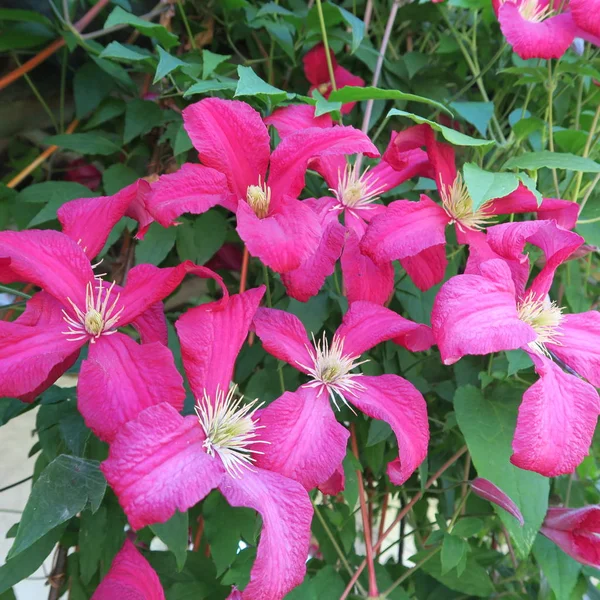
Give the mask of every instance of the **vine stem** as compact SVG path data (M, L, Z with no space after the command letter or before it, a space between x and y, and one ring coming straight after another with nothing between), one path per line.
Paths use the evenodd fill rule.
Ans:
M248 270L249 258L249 253L246 247L244 246L240 279L239 293L242 294L246 290Z
M592 140L600 118L600 104L599 104L594 115L590 128L582 156L585 158L589 155L592 145ZM573 197L573 201L577 202L583 176L583 172L579 171L577 175L574 194ZM587 201L588 194L581 203L580 212ZM596 180L591 188L595 187Z
M368 512L366 504L364 483L361 470L357 469L356 472L358 481L360 506L366 550L366 557L369 576L369 597L377 598L378 592L374 564L374 557L371 532L371 524L369 520ZM359 454L355 428L353 422L351 425L351 444L352 450L357 460L359 460Z
M468 450L465 444L437 470L426 482L423 490L416 493L415 495L398 514L394 521L384 532L373 548L374 552L378 552L385 538L393 531L396 526L406 515L412 508L423 496L425 491L449 468ZM340 600L345 600L367 564L366 558L357 569L342 595L340 596Z
M337 90L334 73L333 65L331 59L328 40L323 13L321 0L316 0L317 9L318 13L322 37L325 50L327 66L331 84L333 92Z
M548 61L548 107L547 111L548 117L548 136L549 148L551 152L554 152L553 127L553 103L554 81L551 62L550 58ZM556 168L552 168L553 180L557 199L560 196L559 186Z

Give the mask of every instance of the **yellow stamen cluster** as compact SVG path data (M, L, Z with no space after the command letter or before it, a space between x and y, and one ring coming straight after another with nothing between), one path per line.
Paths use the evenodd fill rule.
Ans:
M549 5L545 7L539 5L538 0L523 0L518 8L519 12L524 19L531 22L540 22L551 16L552 9Z
M384 186L377 186L377 179L372 173L368 173L368 167L360 176L356 164L353 166L347 165L342 173L338 173L338 184L336 189L330 188L339 203L333 208L338 210L346 208L369 208L369 205L376 201L380 193L384 190Z
M485 203L475 211L473 211L473 201L464 182L460 173L458 173L451 187L444 188L441 192L441 197L445 211L452 220L461 229L482 230L484 225L489 224L489 219L493 216L487 212Z
M271 189L265 182L261 183L261 178L259 177L258 185L248 185L246 198L248 203L258 218L262 219L268 215L271 198Z
M560 345L559 338L562 334L559 328L563 318L562 311L563 309L556 304L548 299L539 299L531 292L523 301L518 304L517 309L519 319L532 327L537 335L537 337L534 341L529 343L529 347L534 351L540 354L550 355L545 344L551 344Z

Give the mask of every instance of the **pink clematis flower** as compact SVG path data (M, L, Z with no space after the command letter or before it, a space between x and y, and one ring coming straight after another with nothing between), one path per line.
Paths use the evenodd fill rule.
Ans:
M567 554L580 563L591 566L597 569L600 568L600 506L595 505L578 508L549 508L540 532L552 541Z
M96 275L82 248L66 235L52 230L30 230L21 232L5 231L0 233L0 263L1 283L30 282L43 289L28 301L25 312L14 322L0 321L0 396L14 396L30 403L74 364L83 346L89 342L88 358L83 361L78 382L78 406L88 426L103 440L111 440L120 425L137 414L141 409L161 401L166 395L177 409L182 407L185 393L171 353L166 346L167 332L161 301L177 287L187 273L216 279L226 295L226 290L219 276L207 269L187 262L176 267L163 269L147 264L137 266L129 271L126 286L122 289ZM141 338L141 345L117 330L129 324L137 328Z
M296 368L309 377L309 381L294 392L286 392L262 411L260 422L266 427L264 435L278 451L258 456L257 465L282 473L298 481L308 490L326 484L323 490L338 491L342 483L340 470L349 433L335 418L329 400L339 409L340 404L352 405L369 416L389 423L398 439L399 457L388 465L388 474L392 482L399 485L408 479L425 457L429 438L426 402L420 392L408 381L396 375L367 376L355 372L355 368L364 363L359 356L381 342L390 339L413 351L425 350L432 345L431 331L427 326L414 323L386 308L369 302L354 302L330 342L324 334L322 340L310 342L303 326L297 317L281 310L262 308L257 311L253 326L266 351Z
M548 298L554 272L584 240L576 234L559 228L554 221L528 221L500 225L488 229L487 240L494 258L488 258L482 254L468 265L467 273L453 277L442 286L436 298L432 313L432 329L444 364L452 364L466 354L479 355L521 348L529 354L540 377L524 394L516 425L511 462L517 466L550 477L572 472L585 456L590 445L600 410L600 401L594 386L600 386L600 313L593 311L580 314L563 314L563 310ZM528 259L522 252L526 241L543 249L546 259L545 266L527 289Z
M426 147L438 191L442 202L441 206L423 194L418 202L400 200L390 203L383 213L373 218L360 244L361 251L379 265L394 260L399 260L417 287L424 291L443 280L447 262L445 250L447 224L455 224L458 243L471 243L478 238L476 234L496 215L513 213L536 212L541 219L554 218L563 227L572 228L577 218L578 204L558 199L544 199L539 208L533 193L521 185L513 192L502 198L492 199L473 211L473 202L461 176L456 168L454 151L451 146L436 141L434 132L429 125L418 125L392 136L392 140L383 158L398 171L404 169L412 158L415 148Z
M325 49L323 44L319 43L310 50L303 58L304 70L305 75L311 86L309 90L309 95L312 95L313 91L317 90L324 98L328 99L333 89L328 69ZM329 50L333 69L333 75L335 80L336 88L340 89L347 86L364 87L365 83L361 77L354 75L339 65L332 50ZM357 102L344 103L341 110L342 114L349 114Z
M261 287L233 296L223 303L212 303L191 309L177 321L176 326L181 342L184 366L192 390L197 399L196 415L183 416L170 404L165 402L148 408L122 428L110 446L109 457L100 467L117 495L133 529L168 520L176 510L185 511L200 501L213 489L217 488L231 505L253 508L261 515L263 524L256 560L251 572L250 582L240 596L245 599L278 600L303 581L310 540L312 506L307 493L299 483L258 466L255 458L268 451L267 426L257 423L256 401L241 405L242 398L236 399L236 387L229 388L236 357L247 335L249 326L265 290Z
M92 600L114 600L118 599L137 600L165 600L165 595L159 579L155 571L130 540L126 540L123 546L114 559L110 569L92 596Z
M304 177L309 161L319 156L340 155L362 152L370 156L379 156L377 149L363 133L351 127L311 128L286 137L271 155L269 133L258 112L243 102L208 98L186 108L183 112L185 128L199 153L202 165L186 164L176 173L162 176L154 186L147 203L148 209L156 220L164 226L173 225L175 218L185 212L201 213L218 204L236 212L237 230L249 252L275 271L283 273L297 268L316 251L321 235L320 225L313 211L297 199L304 186Z
M67 181L79 183L87 187L91 190L95 190L99 186L102 181L102 174L93 164L88 163L85 159L81 158L69 162L67 165L67 169L64 178Z

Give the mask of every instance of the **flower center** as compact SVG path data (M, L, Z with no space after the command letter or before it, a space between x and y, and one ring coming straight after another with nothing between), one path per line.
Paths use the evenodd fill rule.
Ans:
M529 343L529 347L536 353L550 355L545 345L548 343L560 345L559 337L563 335L559 328L563 318L562 309L555 302L551 302L548 298L538 300L532 292L517 306L518 316L520 320L530 325L534 330L537 335L537 339Z
M329 92L331 87L331 83L330 82L326 82L321 84L316 87L316 90L323 96Z
M258 185L248 185L246 198L249 205L259 219L265 218L268 214L271 198L271 188L265 183L261 183L261 178L259 177Z
M319 387L319 396L323 389L327 389L329 395L335 406L339 411L338 398L344 403L349 406L346 395L356 395L357 391L365 389L357 380L363 373L351 373L351 371L369 360L357 361L358 356L345 355L343 351L344 339L334 335L331 346L324 333L322 339L318 342L313 338L313 347L306 346L313 362L312 366L299 364L307 370L312 379L306 386L311 387Z
M109 305L115 281L107 288L102 278L96 278L97 289L95 294L92 282L88 282L86 286L86 303L85 312L81 310L71 299L67 298L77 317L72 317L63 309L63 318L70 328L62 334L74 336L67 341L78 341L92 335L92 343L102 335L109 335L117 332L115 327L124 309L123 305L115 314L115 309L120 297L120 292L115 295L113 303Z
M255 459L254 454L262 454L251 447L255 444L270 442L257 439L257 430L265 427L257 425L253 417L255 412L261 405L256 406L258 399L242 406L243 396L235 398L237 386L233 386L226 395L223 390L217 390L214 404L205 392L202 402L198 401L195 409L200 423L206 436L203 445L209 455L214 457L216 453L221 459L226 470L233 478L240 478L243 474L243 468L251 469Z
M377 186L377 179L372 173L368 173L368 168L359 176L356 164L353 166L347 165L342 173L338 173L338 184L337 189L330 188L339 203L332 209L337 210L348 208L371 208L367 205L374 203L378 198L378 195L384 190L384 186Z
M460 173L458 173L451 187L443 187L440 194L444 209L451 219L451 223L455 222L460 229L481 230L486 223L493 216L486 211L486 202L475 211L473 211L473 201L464 182Z
M518 11L525 20L532 22L540 22L549 17L552 11L550 5L543 7L538 5L538 0L525 0L521 2Z

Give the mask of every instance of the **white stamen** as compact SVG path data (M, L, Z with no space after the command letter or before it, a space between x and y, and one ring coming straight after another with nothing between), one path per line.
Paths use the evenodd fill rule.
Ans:
M258 399L242 406L243 395L235 399L237 386L233 386L226 395L223 390L218 389L213 403L205 391L202 401L199 400L195 408L200 423L206 435L203 446L210 456L218 455L228 473L235 478L242 478L244 469L253 471L254 455L263 453L250 447L255 444L267 444L271 442L257 439L257 430L265 427L257 424L253 419L255 411L261 407L262 403L257 405Z
M473 211L473 201L464 182L460 173L458 173L451 187L445 187L440 193L444 209L451 219L450 223L455 223L464 232L464 228L472 230L482 230L484 225L494 223L488 220L494 215L487 212L486 202L475 211Z
M528 324L533 328L537 335L537 339L527 345L534 351L539 354L550 356L549 352L546 347L548 343L556 345L562 345L559 339L563 334L559 328L563 318L562 312L563 308L559 307L555 302L551 302L548 297L541 299L537 298L532 292L517 306L518 315L519 319Z
M376 176L372 173L368 173L368 168L359 176L356 163L354 166L347 165L342 173L338 171L338 184L337 189L330 188L330 190L335 196L338 202L331 210L339 210L356 208L371 209L369 205L378 200L379 195L386 189L384 185L377 186L378 181Z

